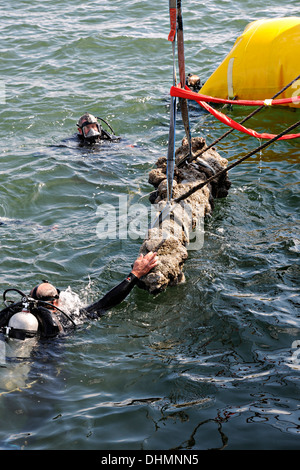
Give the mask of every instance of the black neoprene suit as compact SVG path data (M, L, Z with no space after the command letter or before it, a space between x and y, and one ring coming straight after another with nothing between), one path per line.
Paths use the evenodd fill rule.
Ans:
M133 273L130 273L123 281L112 289L105 295L101 299L90 305L82 309L81 313L86 315L90 318L94 318L103 315L104 312L117 305L123 301L131 291L137 283L138 279Z

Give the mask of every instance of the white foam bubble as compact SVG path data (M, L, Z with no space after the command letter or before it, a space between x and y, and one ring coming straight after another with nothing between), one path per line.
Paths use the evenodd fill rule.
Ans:
M60 299L59 297L60 303L59 308L65 312L70 315L72 315L72 318L75 319L80 317L80 309L82 309L85 305L85 304L81 299L77 293L73 292L70 286L65 290L60 292Z

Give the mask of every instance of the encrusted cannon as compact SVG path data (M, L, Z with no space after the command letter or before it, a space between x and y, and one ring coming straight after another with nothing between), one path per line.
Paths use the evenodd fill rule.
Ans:
M193 242L193 249L201 248L203 236L203 226L204 218L213 211L214 199L226 197L231 184L227 176L227 172L212 181L183 200L177 203L173 201L200 182L205 180L227 167L228 161L220 156L213 148L203 152L206 146L205 139L197 137L192 139L192 151L194 158L192 162L186 163L181 167L175 166L173 185L172 200L167 201L167 161L166 157L160 157L156 163L156 168L149 173L149 181L155 189L150 196L150 202L155 205L158 217L148 230L148 234L141 247L140 253L145 254L150 251L156 251L159 259L158 265L148 274L139 281L139 286L154 294L164 290L168 286L175 285L185 280L184 274L182 270L184 262L188 257L188 250ZM188 152L188 143L186 137L182 142L182 146L175 151L175 160L177 164Z

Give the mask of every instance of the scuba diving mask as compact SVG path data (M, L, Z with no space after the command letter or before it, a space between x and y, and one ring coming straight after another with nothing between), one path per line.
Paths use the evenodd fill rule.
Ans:
M101 133L97 130L93 128L87 129L87 132L85 128L83 128L83 132L84 136L85 139L91 142L95 142L101 135ZM98 127L97 125L98 129L99 129L99 124Z
M86 113L82 116L81 116L77 124L78 129L82 130L81 131L80 136L86 141L92 143L96 142L101 136L101 127L96 117L91 114L87 113Z

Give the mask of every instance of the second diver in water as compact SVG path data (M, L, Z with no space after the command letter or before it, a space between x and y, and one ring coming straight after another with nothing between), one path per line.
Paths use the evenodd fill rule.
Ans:
M121 139L115 135L113 130L109 124L104 119L97 117L89 113L86 113L80 117L77 123L78 132L77 136L82 144L92 144L97 143L101 141L117 141ZM107 131L102 127L101 122L105 123L111 132L111 133Z

